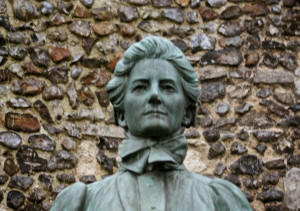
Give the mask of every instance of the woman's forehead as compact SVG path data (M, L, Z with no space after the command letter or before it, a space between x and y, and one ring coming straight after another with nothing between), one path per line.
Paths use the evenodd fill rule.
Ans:
M176 68L169 62L165 60L159 59L145 59L140 61L133 67L133 68L130 74L129 75L129 82L132 82L136 80L140 80L152 78L158 78L166 80L173 80L180 83L180 76Z

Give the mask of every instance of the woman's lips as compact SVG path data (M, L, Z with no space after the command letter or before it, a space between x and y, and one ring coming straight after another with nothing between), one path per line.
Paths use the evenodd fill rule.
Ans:
M146 112L142 115L156 114L163 115L167 115L167 113L159 110L150 110Z

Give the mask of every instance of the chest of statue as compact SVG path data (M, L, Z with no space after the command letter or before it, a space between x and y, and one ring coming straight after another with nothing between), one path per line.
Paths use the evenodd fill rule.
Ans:
M109 211L107 210L126 211L180 211L184 210L189 211L203 210L207 211L214 210L213 201L204 179L202 182L200 178L196 178L184 169L183 171L155 172L155 171L138 174L127 172L120 173L112 180L105 182L105 186L93 184L88 188L87 199L87 206L84 210L93 211ZM203 198L204 197L202 201L199 197L200 192Z

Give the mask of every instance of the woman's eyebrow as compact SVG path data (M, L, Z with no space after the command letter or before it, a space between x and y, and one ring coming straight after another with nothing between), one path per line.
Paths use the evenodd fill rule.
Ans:
M150 80L148 79L146 79L141 77L141 78L134 79L131 83L143 82L146 83Z
M167 82L171 83L176 84L176 81L174 79L170 78L171 79L167 78L163 78L165 79L161 79L160 82Z

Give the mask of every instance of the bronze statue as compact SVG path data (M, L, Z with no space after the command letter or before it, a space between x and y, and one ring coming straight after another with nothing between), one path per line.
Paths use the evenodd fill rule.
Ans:
M195 72L182 52L169 41L159 37L148 37L133 45L124 53L124 57L118 63L115 69L114 78L108 83L107 88L114 111L116 124L124 128L127 138L122 143L120 150L121 162L120 171L114 175L97 182L88 185L77 183L68 187L58 195L50 211L142 211L146 210L169 211L248 211L252 210L244 194L233 184L224 180L216 178L212 179L186 170L183 163L187 150L186 140L183 133L185 128L194 125L196 114L198 90L198 82Z

